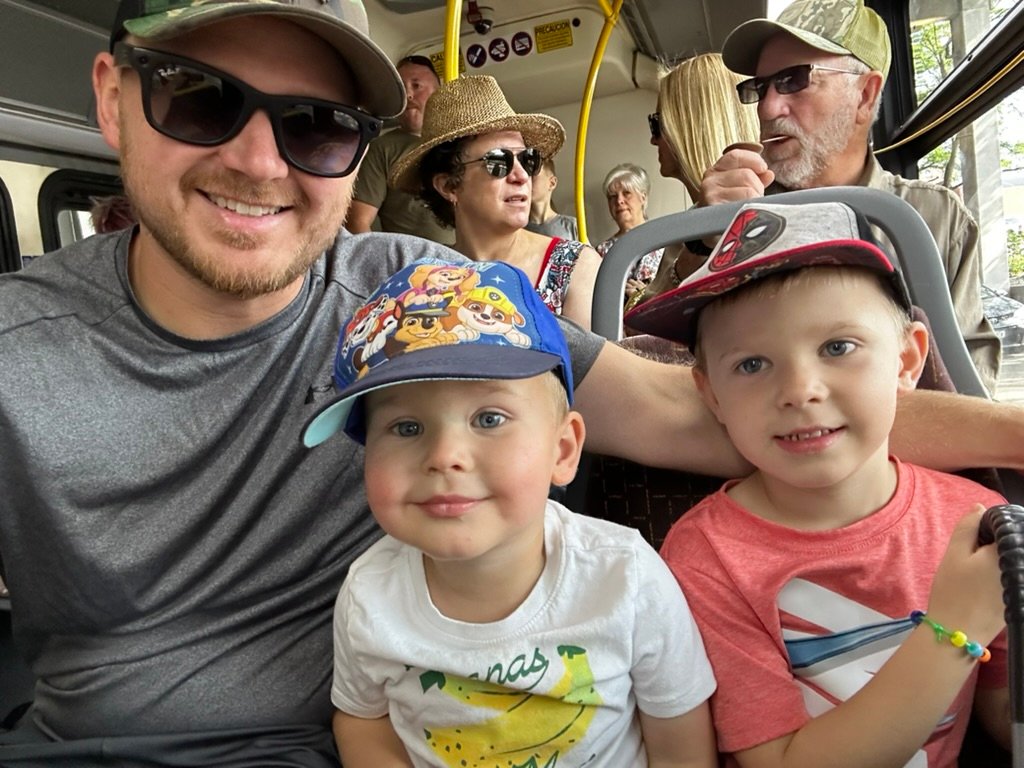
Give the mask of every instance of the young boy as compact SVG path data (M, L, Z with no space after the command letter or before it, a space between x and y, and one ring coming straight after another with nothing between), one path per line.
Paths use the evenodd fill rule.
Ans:
M965 514L976 501L985 506L1003 502L997 494L963 479L898 462L887 453L898 395L915 387L927 350L927 330L910 319L910 300L897 268L872 239L864 220L839 203L791 206L754 203L742 208L704 266L673 291L638 308L627 321L635 328L689 344L697 359L693 374L703 397L756 472L731 483L683 516L673 527L661 551L688 596L719 682L712 707L720 747L730 764L749 768L773 766L954 766L974 699L977 715L1005 745L1009 740L1005 640L989 646L1004 624L995 551L976 545L979 513Z
M571 410L572 386L569 354L559 327L522 272L501 262L472 264L471 290L451 293L442 305L407 308L422 267L466 268L428 260L414 263L387 281L344 328L334 367L340 393L306 428L305 443L314 445L340 429L366 446L365 477L369 505L386 534L352 566L335 608L334 731L345 768L393 766L687 766L714 767L716 759L708 705L714 682L704 649L678 584L657 554L634 530L577 515L547 498L550 486L567 484L575 472L585 431L580 415Z

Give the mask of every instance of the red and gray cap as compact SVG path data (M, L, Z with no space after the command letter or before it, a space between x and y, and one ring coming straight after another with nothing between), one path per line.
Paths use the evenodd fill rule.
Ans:
M361 0L121 0L111 36L111 46L127 33L150 42L169 39L209 24L237 17L259 15L279 17L304 27L320 37L337 50L352 72L360 94L359 105L377 117L385 118L400 114L406 105L405 89L395 67L381 49L370 40L366 12Z
M623 323L634 330L694 346L700 310L719 297L772 274L814 266L857 266L873 270L887 277L894 297L908 313L912 310L911 298L896 263L874 238L865 218L844 203L829 202L797 205L755 203L742 206L703 266L689 276L675 289L640 305L625 316Z

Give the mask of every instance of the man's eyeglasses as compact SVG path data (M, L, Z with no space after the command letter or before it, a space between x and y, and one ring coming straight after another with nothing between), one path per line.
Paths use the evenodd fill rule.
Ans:
M662 134L660 122L660 112L652 112L647 117L651 137L655 140L660 139Z
M778 94L783 95L795 93L805 89L810 85L812 71L823 71L859 75L864 73L814 64L804 64L785 68L771 75L752 78L739 82L736 86L740 102L747 104L757 103L765 97L769 85L773 86Z
M511 171L516 159L529 176L535 176L541 167L543 159L539 149L528 147L516 153L509 149L497 148L489 151L479 158L462 162L463 165L479 162L483 162L487 173L496 178L505 178Z
M117 65L130 67L139 74L145 116L151 128L168 137L192 145L213 146L225 143L239 134L257 109L263 109L269 117L278 149L285 161L297 169L320 177L342 177L354 171L370 140L379 134L382 121L354 107L306 97L266 94L227 74L187 58L117 42L114 48L114 60Z

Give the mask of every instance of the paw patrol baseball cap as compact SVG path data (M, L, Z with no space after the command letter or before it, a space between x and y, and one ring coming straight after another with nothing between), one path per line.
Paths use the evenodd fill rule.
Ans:
M909 314L912 310L911 297L896 262L875 239L866 219L844 203L828 202L793 205L756 203L744 205L738 212L704 264L672 290L638 306L624 317L624 324L633 330L684 343L693 349L700 310L719 297L775 273L815 266L853 266L866 268L884 275L895 299Z
M360 105L376 117L385 118L400 114L406 106L406 94L401 78L387 55L370 39L366 12L361 0L121 0L110 38L111 47L127 33L148 41L159 41L175 37L206 25L232 18L260 15L282 18L304 27L323 39L336 50L351 70L359 92Z
M513 379L530 378L552 370L559 375L571 406L573 389L571 361L564 335L554 314L546 307L523 271L501 262L451 262L429 258L416 261L388 278L343 325L336 353L333 376L338 395L308 422L301 437L308 448L318 445L340 430L361 444L365 442L365 417L361 397L371 391L412 381Z

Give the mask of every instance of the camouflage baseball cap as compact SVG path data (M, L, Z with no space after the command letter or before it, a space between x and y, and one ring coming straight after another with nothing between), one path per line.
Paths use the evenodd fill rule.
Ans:
M242 16L263 15L279 17L304 27L319 36L335 48L352 71L359 93L359 105L377 117L389 117L399 114L405 108L406 98L403 83L394 66L380 48L370 40L366 13L361 0L121 0L111 36L111 46L127 33L150 42L172 38L208 24Z
M891 45L885 23L873 10L865 7L862 0L798 0L785 8L775 21L764 19L754 19L740 25L726 38L722 52L724 62L729 69L742 74L756 75L758 61L763 47L768 39L781 32L787 33L816 49L829 53L854 56L873 70L881 72L886 78L891 61Z

